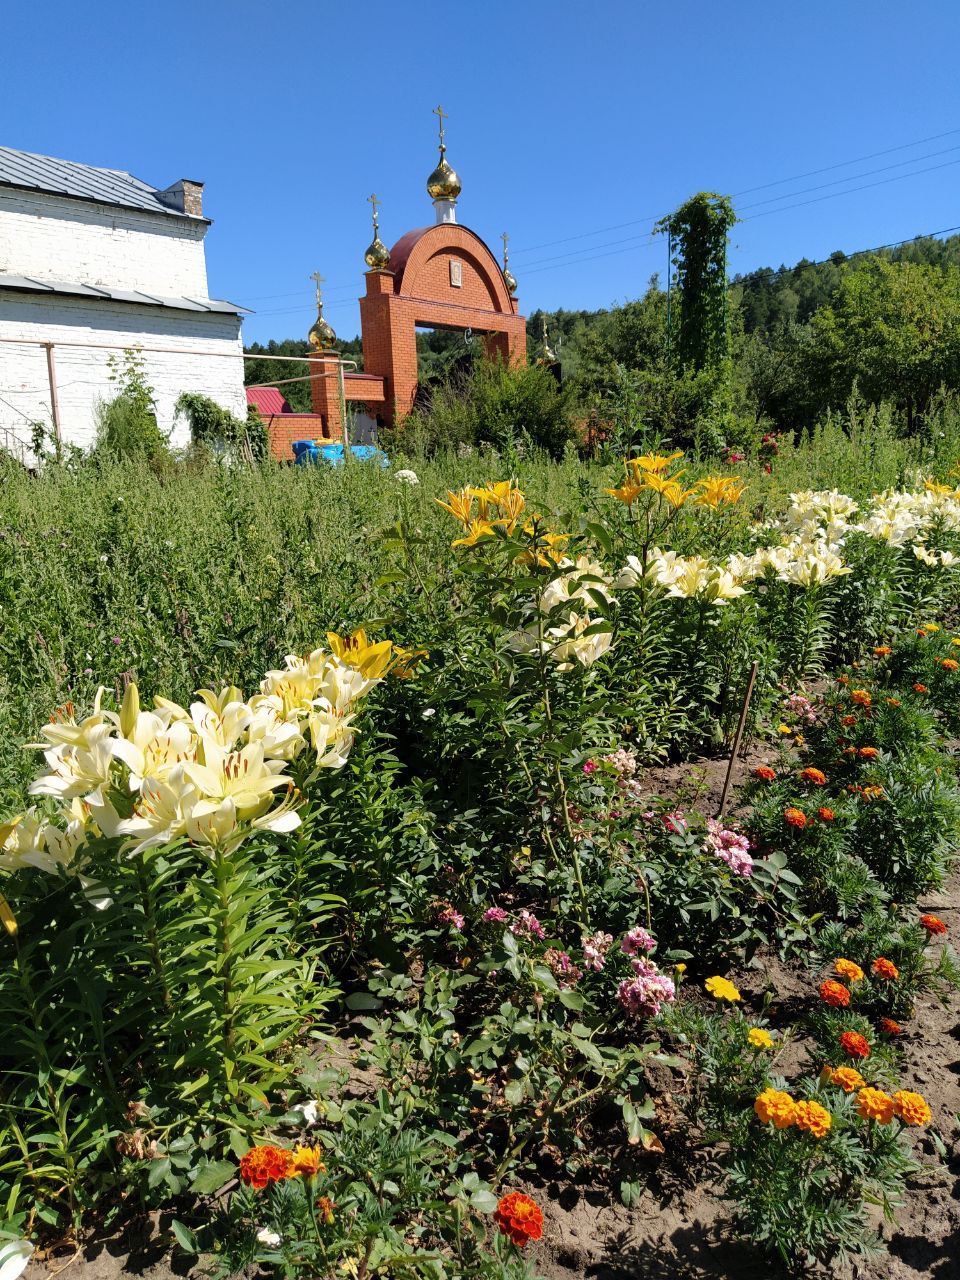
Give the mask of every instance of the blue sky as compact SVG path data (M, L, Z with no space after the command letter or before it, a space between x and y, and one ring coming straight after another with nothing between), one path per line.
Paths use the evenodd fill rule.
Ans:
M448 157L463 178L459 217L499 250L499 232L508 230L522 310L601 307L636 295L665 263L666 245L649 237L650 223L699 189L733 192L744 221L733 230L730 272L872 246L960 224L960 97L957 86L960 8L954 1L808 0L804 5L686 0L657 5L613 0L465 4L464 0L270 5L249 0L47 2L5 7L0 144L133 172L160 187L182 176L205 180L210 291L256 310L243 326L247 340L303 336L313 318L311 272L319 267L327 279L327 315L342 337L356 334L371 191L382 197L382 236L390 245L406 230L434 220L424 183L436 160L434 106L448 111Z

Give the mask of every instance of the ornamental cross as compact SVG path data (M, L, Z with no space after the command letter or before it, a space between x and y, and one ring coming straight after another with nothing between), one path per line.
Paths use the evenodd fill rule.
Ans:
M322 307L322 294L321 285L325 282L325 278L321 275L319 271L315 271L310 277L315 283L316 294L316 298L318 310Z
M368 202L371 203L373 212L373 224L375 235L378 230L378 215L379 201L375 193L368 196Z
M508 247L509 237L508 233L504 231L501 235L501 237L503 244L503 256L504 266L508 265Z
M438 116L439 120L439 142L441 154L445 152L445 140L444 119L449 118L448 114L443 111L442 106L439 105L432 113Z

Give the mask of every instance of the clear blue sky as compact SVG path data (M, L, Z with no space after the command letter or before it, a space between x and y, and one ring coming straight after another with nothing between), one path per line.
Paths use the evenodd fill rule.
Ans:
M657 5L628 0L513 0L271 4L249 0L50 1L4 6L0 144L129 171L160 187L182 176L205 180L210 292L256 309L243 326L247 340L303 336L313 317L310 272L319 267L328 280L327 315L342 337L356 334L372 190L382 198L382 236L390 245L406 230L434 220L424 183L436 160L434 105L449 111L448 157L463 179L459 218L499 249L498 233L508 229L522 309L595 308L637 295L665 261L665 244L648 242L650 222L699 189L736 193L744 221L734 229L730 272L872 246L960 224L960 7L952 0L808 0L803 4L679 0ZM829 166L843 166L760 190L752 189ZM851 165L843 162L916 143Z

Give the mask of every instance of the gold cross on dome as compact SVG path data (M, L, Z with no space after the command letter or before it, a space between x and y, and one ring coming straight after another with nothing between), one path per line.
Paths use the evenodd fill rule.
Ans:
M317 306L320 308L322 304L322 294L321 285L325 282L325 278L321 275L319 271L316 271L311 274L310 278L314 281L315 285Z
M500 237L503 243L503 259L505 267L508 262L508 247L509 237L508 233L504 231Z
M378 230L378 210L380 202L374 192L368 198L368 202L371 203L373 212L373 224L375 232Z
M442 106L439 105L432 113L438 116L439 120L439 143L441 153L445 152L445 140L444 119L449 118L448 114L443 111Z

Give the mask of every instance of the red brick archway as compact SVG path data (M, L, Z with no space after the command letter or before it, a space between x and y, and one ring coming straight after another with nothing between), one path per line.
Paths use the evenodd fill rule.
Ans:
M454 223L440 223L406 233L394 246L386 269L366 272L366 294L360 300L364 374L342 371L343 398L348 402L364 402L372 415L385 425L393 425L412 410L418 383L416 326L471 331L482 337L487 351L512 364L524 363L526 355L526 323L508 290L501 267L485 243L473 231ZM335 352L312 353L314 374L311 387L314 413L321 416L325 436L336 439L341 437L340 368Z
M381 416L388 425L405 417L412 408L418 383L416 337L417 325L464 331L469 329L483 337L488 350L515 364L524 362L526 351L526 324L506 286L502 269L484 242L471 230L448 222L408 232L393 247L387 269L366 273L367 291L360 301L365 374L382 379L385 397Z

